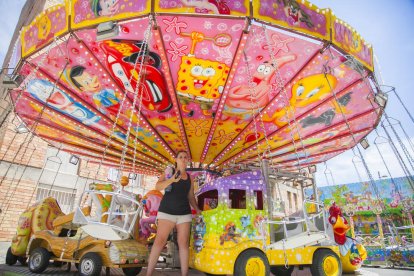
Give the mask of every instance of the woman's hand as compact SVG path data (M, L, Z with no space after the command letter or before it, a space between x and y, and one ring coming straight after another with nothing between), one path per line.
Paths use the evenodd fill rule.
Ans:
M178 170L172 178L173 183L174 182L178 182L181 178L181 171Z

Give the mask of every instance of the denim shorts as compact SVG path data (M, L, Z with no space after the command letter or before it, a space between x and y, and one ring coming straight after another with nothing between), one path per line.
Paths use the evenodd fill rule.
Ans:
M192 216L191 214L181 215L173 215L161 212L158 212L157 217L157 219L163 219L168 220L176 224L180 224L190 222L192 221Z

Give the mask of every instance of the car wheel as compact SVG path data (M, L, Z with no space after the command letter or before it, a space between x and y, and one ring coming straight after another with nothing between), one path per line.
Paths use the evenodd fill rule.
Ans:
M294 266L288 266L287 268L284 266L274 266L270 267L270 270L273 275L280 276L290 276L292 273L294 269Z
M47 267L49 265L49 261L51 256L50 252L45 249L46 248L38 247L40 248L35 248L30 255L29 260L29 270L34 273L40 273L44 271Z
M87 253L81 258L78 269L79 273L79 275L84 276L97 276L101 274L102 266L102 260L98 253L92 252L88 252L90 253Z
M311 267L311 272L313 276L335 276L342 275L342 265L340 260L338 256L332 251L328 249L322 249L315 252L313 257L313 261Z
M245 276L262 275L266 275L266 276L270 275L270 269L269 264L267 258L261 251L257 250L247 250L240 254L237 259L235 264L234 271L234 275Z
M143 267L130 267L126 268L122 268L123 272L124 272L125 276L135 276L139 274L141 272L142 268Z
M28 258L24 257L18 256L20 257L17 257L18 262L22 265L23 265L23 266L27 264L27 259Z
M17 260L17 256L13 255L13 253L11 251L11 247L9 247L6 254L6 264L11 266L12 265L16 264Z

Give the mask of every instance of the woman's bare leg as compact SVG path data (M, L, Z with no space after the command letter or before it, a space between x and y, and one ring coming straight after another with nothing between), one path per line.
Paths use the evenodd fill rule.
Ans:
M179 252L181 269L181 275L183 276L187 276L189 268L188 269L189 263L189 243L190 227L191 223L189 222L187 223L183 223L176 225L177 231L177 239L179 248Z
M156 265L161 252L165 245L169 235L171 231L174 227L175 223L168 220L160 219L158 221L157 232L155 240L152 247L148 262L147 272L146 276L150 276L152 275Z

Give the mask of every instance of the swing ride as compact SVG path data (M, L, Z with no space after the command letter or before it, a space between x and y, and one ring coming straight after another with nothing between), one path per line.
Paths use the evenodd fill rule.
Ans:
M237 273L290 275L295 265L310 266L314 275L341 275L343 256L328 232L324 206L312 201L315 211L293 219L274 217L273 212L281 198L271 198L269 176L277 176L283 173L299 176L311 166L328 160L354 147L378 125L387 101L387 95L381 92L374 74L372 49L353 28L338 18L328 9L321 9L306 1L283 0L239 1L156 1L134 0L114 1L107 6L96 0L67 0L44 11L22 30L14 50L9 78L15 87L9 91L15 113L30 131L54 147L99 165L118 168L120 172L151 175L161 175L168 164L173 163L175 152L183 150L190 154L198 185L198 200L204 216L195 219L194 230L191 240L190 266L205 272L216 274ZM81 197L70 222L71 227L77 227L88 236L103 241L121 242L132 237L138 244L137 229L145 229L151 236L151 227L140 225L143 211L161 195L148 194L152 199L141 200L118 185L101 184L96 178ZM29 239L55 260L70 261L71 256L59 254L36 238L48 229L41 229ZM222 172L229 170L251 171L221 178L208 174L209 170ZM89 253L80 250L78 241L76 257L72 255L72 261L76 263ZM44 261L30 254L34 247L28 246L29 264ZM224 253L235 266L218 261ZM62 247L68 249L69 232ZM155 209L147 215L153 223ZM342 216L341 211L335 210L335 219ZM206 266L214 258L216 265ZM243 185L234 184L236 177ZM359 261L351 270L360 267ZM138 267L146 266L139 261Z

